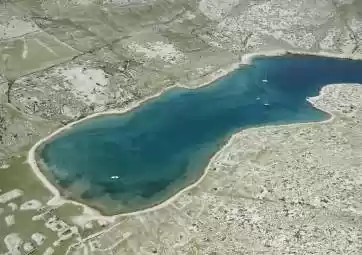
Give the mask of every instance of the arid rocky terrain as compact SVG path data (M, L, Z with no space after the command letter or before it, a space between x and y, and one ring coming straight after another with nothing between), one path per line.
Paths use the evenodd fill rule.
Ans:
M239 61L244 54L266 50L283 49L310 52L327 52L352 55L362 55L362 1L356 0L106 0L0 0L0 254L121 254L182 254L219 255L256 254L362 254L362 132L362 87L355 85L335 85L324 87L321 97L311 99L316 106L335 115L330 122L248 129L236 134L212 162L209 173L198 186L182 194L162 209L133 216L121 216L112 223L97 220L87 221L87 212L77 206L66 204L55 208L45 205L51 196L34 175L25 161L29 148L41 138L65 124L96 112L121 109L173 85L195 86L206 77Z

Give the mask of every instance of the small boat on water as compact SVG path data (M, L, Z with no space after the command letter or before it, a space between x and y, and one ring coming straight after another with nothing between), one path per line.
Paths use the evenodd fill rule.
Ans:
M265 76L263 80L261 81L264 83L268 83L267 73L265 73Z

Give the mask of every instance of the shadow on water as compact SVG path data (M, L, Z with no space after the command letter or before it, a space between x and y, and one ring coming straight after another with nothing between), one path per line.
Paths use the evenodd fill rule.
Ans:
M178 88L172 89L132 110L124 114L106 115L87 120L62 133L43 146L38 152L47 167L43 171L63 191L67 189L73 199L82 201L101 210L105 214L115 214L134 211L147 208L166 200L201 177L210 159L227 141L233 133L246 128L274 124L281 124L317 121L328 119L329 115L313 107L305 98L316 96L324 85L336 83L362 83L362 61L313 56L289 55L277 57L261 57L255 58L252 65L241 68L207 86L192 90Z

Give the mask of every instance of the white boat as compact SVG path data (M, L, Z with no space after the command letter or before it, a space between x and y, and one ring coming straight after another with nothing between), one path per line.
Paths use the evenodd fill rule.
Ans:
M264 83L268 83L267 74L266 72L265 74L265 78L261 81Z

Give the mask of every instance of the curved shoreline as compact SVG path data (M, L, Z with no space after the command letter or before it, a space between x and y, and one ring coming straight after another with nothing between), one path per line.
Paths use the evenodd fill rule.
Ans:
M128 213L123 213L110 216L103 215L97 210L86 204L67 199L61 196L60 192L46 177L42 172L39 167L36 160L36 149L40 146L57 135L79 123L89 119L104 115L108 115L123 114L136 108L148 101L161 95L167 90L178 87L189 89L196 89L205 86L237 69L243 65L250 65L255 57L272 57L288 55L318 56L338 58L343 59L360 60L362 59L362 55L352 55L338 54L323 52L316 53L308 52L284 50L275 50L256 53L244 54L240 62L233 64L227 68L222 68L217 71L197 80L201 84L194 87L188 87L184 85L176 84L162 90L154 95L147 97L140 101L132 103L130 106L120 110L113 110L92 114L82 119L70 123L65 126L58 129L40 140L34 145L30 149L27 157L27 161L35 175L39 178L43 185L53 194L53 198L46 203L49 205L60 205L66 203L77 205L83 207L84 211L88 214L90 220L95 219L100 219L112 222L121 216L129 216L154 211L166 206L179 197L182 193L195 187L204 180L209 170L210 166L227 145L233 142L235 135L239 133L239 132L234 133L229 139L211 158L203 173L198 180L177 192L172 196L159 204L149 208ZM333 113L327 112L314 105L310 98L306 99L317 109L319 109L331 115L332 116L328 119L317 123L322 123L331 122L335 117ZM314 122L308 122L306 123L298 123L275 125L267 125L271 126L309 125ZM320 94L312 98L317 98L322 96L324 92L320 92ZM326 86L331 84L325 84ZM257 128L261 127L253 127Z

